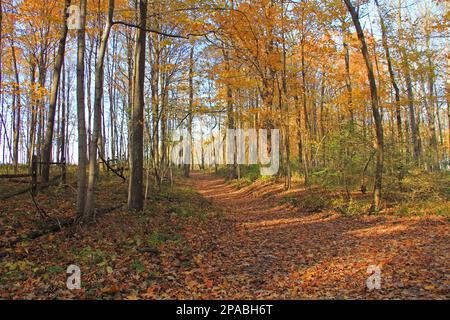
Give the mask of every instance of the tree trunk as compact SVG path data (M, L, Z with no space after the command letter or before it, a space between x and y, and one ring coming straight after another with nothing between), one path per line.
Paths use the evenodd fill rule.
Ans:
M291 187L291 165L290 134L290 119L288 97L287 72L287 51L286 46L285 27L283 23L282 32L282 41L283 39L282 47L283 51L282 58L283 65L282 74L282 108L284 112L285 134L285 141L286 163L286 172L285 189L290 191ZM283 19L285 12L286 8L284 6L284 1L283 3Z
M49 180L50 166L54 128L55 117L60 78L61 74L61 70L64 60L66 40L68 31L67 21L68 17L68 9L71 3L71 0L65 0L63 24L64 23L62 34L59 41L58 50L55 62L52 87L50 97L49 110L47 122L47 127L45 135L43 151L43 165L42 178L44 183L47 183Z
M66 82L66 78L64 68L65 70L64 64L63 66L63 72L62 70L63 76L62 83L61 87L62 87L61 109L60 126L59 130L60 140L59 151L60 155L59 162L64 163L66 162L66 155L65 151L66 145L65 137L66 127L66 93L65 88ZM66 178L65 175L62 178L62 183L65 183ZM70 82L70 79L67 79L67 82ZM65 173L64 169L63 168L63 173ZM68 94L70 94L69 91Z
M352 125L354 120L353 109L353 96L351 79L350 74L350 56L349 45L347 42L347 33L348 33L346 25L345 18L342 24L343 43L345 62L345 80L348 97L348 108L350 116L350 121Z
M233 91L230 84L227 81L226 85L227 99L227 113L228 129L234 130L235 128L234 108L233 101ZM237 164L236 139L235 138L234 147L235 145L233 164L229 165L229 169L230 171L229 175L230 179L236 179L238 175L237 168ZM229 72L230 70L230 64L228 52L227 50L223 50L226 71ZM227 162L229 161L227 158Z
M194 78L194 60L195 44L192 44L190 51L189 62L189 94L188 127L188 136L189 142L192 146L192 142L193 136L192 138L193 115L194 93L193 76ZM191 154L189 159L191 160L189 164L184 164L184 176L189 178L190 174L190 169L193 162L193 148L191 148Z
M158 172L159 164L159 104L159 88L160 66L160 55L159 34L152 34L148 36L151 41L152 45L151 74L151 94L152 116L152 125L153 131L151 135L151 151L153 166L156 173ZM155 26L158 27L159 25L159 20L155 18Z
M416 164L418 164L420 160L420 149L419 134L417 125L416 121L414 101L413 85L410 72L409 63L407 55L405 48L403 44L403 37L401 23L401 0L399 0L398 11L399 9L398 17L399 39L399 44L402 63L403 73L404 73L407 91L408 105L409 114L410 134L411 142L413 150L413 157Z
M135 44L135 58L133 96L133 101L131 121L131 131L130 167L130 177L128 197L128 209L135 211L142 211L143 207L143 148L144 102L145 59L146 39L146 32L147 0L139 0L139 7L140 12L139 21L139 28L136 33Z
M86 8L87 0L80 0L80 18L81 28L78 32L77 72L77 115L78 137L78 162L77 185L77 214L80 219L84 212L86 193L86 183L87 177L86 173L87 161L87 140L86 131L85 108L85 47L86 39L85 41L86 33Z
M101 107L103 96L104 74L104 61L110 32L111 31L115 0L108 0L108 16L102 37L96 65L95 79L94 110L93 129L91 141L89 148L89 171L88 182L84 215L84 219L87 220L93 217L95 205L95 192L96 176L98 171L97 160L97 155L99 138L101 126Z
M377 5L380 22L382 37L382 45L385 51L386 59L387 61L389 74L392 86L394 90L396 106L395 109L396 114L397 134L399 142L401 143L403 142L402 127L401 113L400 104L400 92L395 76L390 53L387 36L387 31L386 27L378 0L375 0L376 5Z
M19 160L18 159L18 150L20 134L21 120L21 96L20 92L14 92L14 96L16 97L16 107L15 111L16 115L14 132L13 139L13 160L14 172L17 173ZM15 81L17 85L17 90L20 91L20 84L19 73L18 69L17 64L16 52L13 40L11 40L11 45L13 62L15 75Z
M437 97L435 97L434 88L435 79L434 66L432 61L431 40L430 38L431 36L429 16L427 14L426 21L426 28L425 32L426 42L426 51L428 66L428 82L429 104L427 109L428 124L430 132L430 145L432 153L431 158L431 170L435 170L439 168L439 156L438 143L437 141L435 107L437 104Z
M365 62L368 74L368 79L370 84L371 98L371 104L374 121L375 122L376 136L375 148L376 152L376 167L373 200L373 209L379 209L381 204L382 186L383 160L383 151L384 143L382 121L379 109L379 102L376 82L373 67L366 42L364 33L359 20L359 14L351 2L351 0L344 0L347 7L350 13L357 32L358 38L361 44L361 49Z
M32 157L34 152L35 142L36 129L37 119L36 100L33 96L35 92L31 92L30 97L30 105L31 103L30 110L31 114L30 117L29 134L28 157L28 164L31 168L32 161ZM33 87L32 91L34 91L35 81L36 65L32 64L30 68L30 83Z

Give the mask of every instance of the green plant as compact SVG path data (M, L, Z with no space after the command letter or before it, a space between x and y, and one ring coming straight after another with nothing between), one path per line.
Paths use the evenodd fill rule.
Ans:
M371 207L370 202L362 200L358 200L351 198L347 200L342 197L339 198L332 201L332 205L334 209L344 215L359 215L368 213L370 208Z
M147 238L147 243L149 247L154 248L158 247L161 244L168 240L169 237L167 235L157 232L159 231L154 230L150 235L148 239Z
M137 272L137 273L141 273L145 271L145 267L140 261L136 260L136 262L135 260L132 266Z

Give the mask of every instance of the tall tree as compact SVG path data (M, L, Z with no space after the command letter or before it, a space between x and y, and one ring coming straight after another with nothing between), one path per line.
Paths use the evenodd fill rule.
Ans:
M102 36L95 71L95 84L94 105L93 130L89 149L89 170L86 200L84 212L84 220L89 219L93 217L95 206L95 188L98 168L97 163L97 157L99 138L101 127L101 114L104 85L104 63L107 46L110 33L113 23L113 17L115 4L115 0L108 0L108 12L106 24Z
M400 105L401 103L400 94L400 90L396 80L390 51L388 41L387 29L386 24L384 20L382 11L378 0L374 0L377 6L380 21L380 25L382 34L382 45L384 49L388 67L389 74L392 86L394 90L395 100L396 121L397 125L397 133L399 142L403 142L402 126L401 109Z
M365 35L360 22L359 13L355 8L351 2L351 0L344 0L346 6L351 15L361 46L361 51L366 65L371 95L371 102L372 112L375 124L376 138L375 146L376 154L376 165L373 204L373 208L376 209L380 208L382 192L382 182L384 149L384 142L382 121L379 109L379 100L376 82L371 57L369 53L365 37Z
M84 212L86 193L86 183L87 177L86 173L87 161L87 141L86 130L85 107L85 65L86 21L86 14L87 0L80 0L80 28L77 33L77 112L78 144L78 162L77 185L77 215L81 218Z
M130 177L128 193L128 206L129 210L142 211L143 207L143 137L144 115L144 91L145 69L146 30L148 0L139 0L139 12L140 12L138 24L139 27L136 33L135 42L135 48L134 52L135 60L133 80L133 101L131 115L131 126L130 157L129 161L130 165Z
M399 46L401 57L402 66L403 72L405 79L407 92L409 115L409 122L411 138L411 142L413 149L413 156L414 160L418 165L420 158L420 149L419 132L416 120L416 115L414 99L413 82L411 75L410 64L407 53L405 45L402 23L402 18L401 14L402 10L402 0L398 0L398 18L397 18L399 37Z
M19 139L21 123L21 101L20 84L20 80L17 59L15 45L13 40L11 37L11 47L15 76L15 80L17 87L13 94L14 98L13 101L16 103L14 112L16 113L15 119L15 123L13 123L14 128L13 141L13 158L14 172L17 172L18 168L19 159Z
M53 139L56 108L60 81L61 71L64 61L66 41L68 30L67 20L69 15L68 10L71 4L71 0L65 0L63 26L61 36L59 42L57 55L55 61L52 86L50 95L49 110L48 114L47 127L45 135L42 158L43 162L42 178L44 182L48 182L49 178Z
M192 144L193 115L194 109L193 111L194 105L194 61L195 43L192 43L190 50L189 59L189 97L188 120L188 134L187 139L189 139L188 143ZM184 173L185 177L189 177L190 173L191 163L187 164L184 164ZM189 159L193 160L192 149L190 154Z

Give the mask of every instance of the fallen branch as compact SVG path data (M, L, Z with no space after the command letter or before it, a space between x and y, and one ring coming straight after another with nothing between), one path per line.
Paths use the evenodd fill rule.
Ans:
M126 181L126 178L121 173L110 166L109 161L106 161L100 154L99 156L102 161L107 167L110 170L114 173L119 177L123 179L123 181Z

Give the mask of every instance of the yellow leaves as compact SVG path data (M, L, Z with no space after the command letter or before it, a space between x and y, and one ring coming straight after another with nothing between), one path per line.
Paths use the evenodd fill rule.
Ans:
M202 265L203 257L201 254L198 254L194 256L193 259L199 266Z
M192 291L196 291L196 290L198 286L199 285L197 281L193 280L190 280L186 281L186 285L188 289L189 288Z
M258 108L250 108L246 110L248 111L247 112L252 115L255 115L259 113L260 111L260 109Z
M207 107L204 106L200 106L196 108L196 113L208 113L211 109Z
M307 271L303 273L300 277L302 280L307 282L312 281L315 279L316 275L316 271L313 269L308 269Z
M166 38L164 39L159 42L159 46L162 48L168 46L170 46L173 42L171 38Z
M204 29L205 29L204 21L203 21L199 19L194 19L196 20L192 21L190 26L192 33L201 33L205 31Z
M5 267L10 271L12 271L17 270L22 271L26 270L28 266L32 266L32 265L29 261L23 260L19 260L21 261L13 262L8 262L3 265Z
M161 72L166 73L168 73L175 69L177 66L174 64L163 64L165 65L160 65L160 68Z

